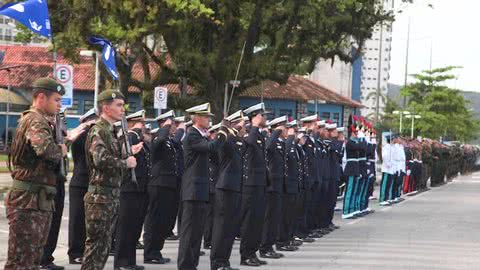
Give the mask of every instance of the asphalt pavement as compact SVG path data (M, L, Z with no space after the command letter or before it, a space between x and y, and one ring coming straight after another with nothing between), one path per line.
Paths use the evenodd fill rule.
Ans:
M469 176L459 176L451 183L411 197L405 197L406 200L394 206L380 208L377 201L370 201L376 212L365 217L352 220L342 220L338 211L334 220L341 228L311 244L304 244L298 252L285 253L286 257L278 260L268 260L268 265L257 269L275 270L286 269L300 270L305 269L390 269L443 269L447 270L458 269L480 269L480 172ZM67 269L79 269L79 266L68 265L67 248L68 198L67 193L66 204L58 247L54 255L58 264L65 265ZM0 212L0 268L5 263L7 249L8 226L5 216L5 210L2 202ZM176 265L178 241L167 241L163 252L164 256L173 259L170 264L154 266L146 265L147 269L161 269L170 270L177 269ZM239 267L239 242L235 242L231 262L233 267L248 269L250 267ZM204 270L209 269L209 250L205 256L201 257L199 269ZM137 263L143 264L143 253L139 250L137 254ZM8 176L0 175L0 186L8 180ZM105 269L113 269L111 256Z

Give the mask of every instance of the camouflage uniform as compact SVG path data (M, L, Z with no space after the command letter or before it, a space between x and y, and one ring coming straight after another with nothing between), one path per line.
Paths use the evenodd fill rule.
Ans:
M52 123L48 121L46 113L34 107L24 112L19 122L9 158L9 164L12 170L13 186L6 196L5 201L7 217L9 224L8 257L4 269L38 269L43 249L48 235L54 204L54 198L56 190L56 170L62 157L62 150L54 141Z
M111 240L113 231L113 227L116 222L119 203L120 187L127 164L125 159L122 159L122 155L121 146L115 133L113 125L101 117L90 130L86 142L87 164L90 171L90 181L88 191L84 197L85 207L86 232L87 238L85 244L85 251L81 269L103 269L107 260L111 245Z

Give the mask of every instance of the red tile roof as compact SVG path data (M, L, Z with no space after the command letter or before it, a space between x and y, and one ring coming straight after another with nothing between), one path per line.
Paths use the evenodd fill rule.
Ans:
M20 65L22 67L11 69L11 86L15 88L29 88L35 79L46 76L52 76L53 64L53 58L47 47L35 46L9 45L2 45L0 50L5 52L4 60L0 67L14 65ZM360 103L343 96L317 83L298 75L292 75L284 86L269 80L263 81L263 97L269 99L291 99L305 102L309 100L323 100L329 103L333 103L345 105L352 107L363 107ZM94 61L88 57L80 57L80 63L73 63L74 69L74 86L75 90L88 91L94 91L95 73ZM239 96L260 98L262 95L262 84L251 87L242 92ZM133 70L133 77L142 81L143 74L143 70L139 64L135 64ZM7 87L8 83L8 77L5 71L0 71L0 87ZM179 84L166 84L165 87L172 93L179 94ZM57 59L57 64L73 64L65 58L59 52ZM150 67L153 77L161 69L155 64L151 62ZM193 94L194 90L192 86L187 86L187 94ZM135 87L131 87L129 91L134 92L138 92L141 90Z
M313 81L298 75L292 75L284 85L266 79L262 84L250 87L243 91L240 95L242 97L249 97L258 98L262 97L262 86L263 88L263 98L270 99L282 99L295 100L305 102L311 100L320 100L325 102L345 105L356 108L363 107L360 103L349 98L343 96Z
M11 69L11 86L21 88L28 88L36 78L47 76L52 76L53 66L53 56L47 47L35 46L7 45L2 45L0 51L5 51L5 56L2 64L0 67L14 65L22 65L18 68ZM80 57L79 63L73 63L74 69L74 86L75 90L86 91L93 91L95 82L95 68L93 59L89 57ZM143 70L139 64L134 64L132 77L141 80L144 77ZM5 71L0 71L0 86L8 86L8 78ZM62 53L58 53L57 58L57 64L72 64L72 62L63 57ZM160 70L156 64L150 63L151 76L154 77ZM131 87L128 91L135 92L139 92L139 88Z

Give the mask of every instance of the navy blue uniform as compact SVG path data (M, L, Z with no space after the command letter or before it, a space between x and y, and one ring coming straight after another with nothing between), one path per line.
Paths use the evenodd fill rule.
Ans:
M120 205L117 224L115 242L115 246L114 267L129 266L136 265L136 244L141 235L143 223L145 218L148 202L146 190L147 185L151 177L151 166L150 149L149 144L144 143L142 150L135 155L137 162L135 169L138 184L133 183L129 178L130 174L124 180L120 189ZM133 146L143 141L143 135L141 130L134 129L128 132L128 138Z
M240 251L241 259L244 260L255 257L260 245L262 237L262 229L264 221L265 211L265 189L267 182L266 164L265 155L265 139L259 131L259 127L251 127L249 134L244 140L246 146L246 150L244 155L245 165L247 170L243 179L241 207L241 236Z

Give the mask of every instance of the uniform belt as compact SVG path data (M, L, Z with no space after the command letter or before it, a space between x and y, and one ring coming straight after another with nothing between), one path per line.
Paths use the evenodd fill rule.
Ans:
M358 161L365 161L368 159L365 157L361 158L358 158Z
M12 188L26 191L34 193L40 193L41 190L45 190L46 193L50 195L55 196L57 191L55 187L47 185L25 181L13 180L13 183Z
M376 162L376 160L374 159L370 159L367 161L372 162Z
M121 193L120 192L119 188L105 186L93 185L89 185L88 190L89 193L99 194L108 195L112 195L117 196Z
M347 158L346 161L349 162L353 161L357 162L360 160L356 158Z

